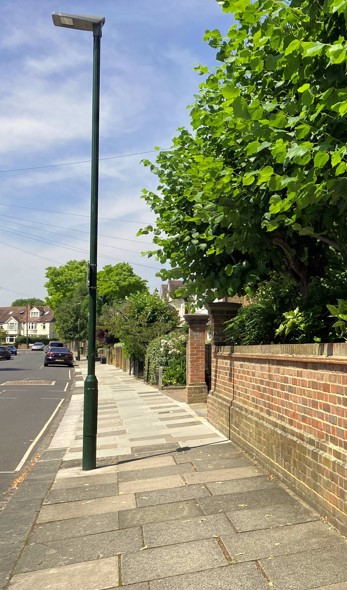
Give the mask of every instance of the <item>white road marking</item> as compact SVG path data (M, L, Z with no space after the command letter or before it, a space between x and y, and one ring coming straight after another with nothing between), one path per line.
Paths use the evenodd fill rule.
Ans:
M62 398L60 402L55 409L48 420L45 424L24 455L22 459L15 469L15 471L19 471L24 463L31 452L32 449L45 431L50 423L53 419L55 415L58 411L64 400L64 398Z

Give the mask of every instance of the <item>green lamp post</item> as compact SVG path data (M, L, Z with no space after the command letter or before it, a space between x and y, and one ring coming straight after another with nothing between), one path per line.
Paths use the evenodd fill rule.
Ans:
M95 372L96 343L97 259L98 215L99 156L99 122L100 100L100 51L102 28L105 22L105 17L85 15L73 15L54 12L52 18L55 26L93 32L93 80L92 103L92 141L91 164L91 197L90 230L90 250L88 288L89 295L88 340L88 372L84 385L84 412L82 470L96 469L96 462L97 419L98 405L98 384Z

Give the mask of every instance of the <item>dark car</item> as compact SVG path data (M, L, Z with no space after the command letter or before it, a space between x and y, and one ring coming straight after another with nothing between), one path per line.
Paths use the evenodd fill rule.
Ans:
M11 353L7 347L7 346L0 345L0 359L5 360L10 360L11 358Z
M51 341L45 346L44 351L46 352L50 350L52 348L58 348L56 347L63 348L67 348L64 342L58 341Z
M64 364L73 367L73 355L69 349L64 347L50 347L45 354L44 361L44 366L46 367L51 364Z
M17 348L13 345L6 345L6 346L9 350L12 356L13 355L17 355Z

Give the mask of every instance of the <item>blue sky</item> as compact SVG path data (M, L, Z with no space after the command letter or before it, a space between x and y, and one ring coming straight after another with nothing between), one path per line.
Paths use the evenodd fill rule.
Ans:
M52 11L106 16L101 43L100 157L98 269L125 261L132 265L135 272L148 281L150 291L160 287L161 280L155 276L160 267L154 259L141 256L142 251L149 249L150 237L136 237L137 230L153 220L151 212L141 196L142 188L156 188L156 179L141 163L141 158L155 158L154 146L169 147L178 127L189 124L187 105L191 104L202 78L193 69L198 64L215 65L215 52L203 40L204 30L216 28L225 33L230 25L230 16L223 14L216 0L52 0L1 0L3 26L0 41L0 68L1 74L0 115L0 306L10 305L14 299L21 297L46 297L45 274L47 266L60 266L73 259L89 259L90 172L92 60L92 33L53 27L51 15Z

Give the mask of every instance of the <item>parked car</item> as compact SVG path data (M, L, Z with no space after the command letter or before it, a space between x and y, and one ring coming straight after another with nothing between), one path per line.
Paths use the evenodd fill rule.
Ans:
M44 362L44 366L46 367L51 364L64 364L73 367L73 354L68 348L64 347L50 347L45 354Z
M8 344L10 345L6 345L9 350L12 356L13 355L17 355L17 348L13 345Z
M44 349L45 351L46 352L52 348L61 347L67 348L67 347L64 342L58 341L50 341L45 347Z
M37 342L33 344L31 348L32 351L44 351L45 346L44 345L42 342Z
M6 346L0 345L0 359L5 360L10 360L11 358L11 354L9 350Z

